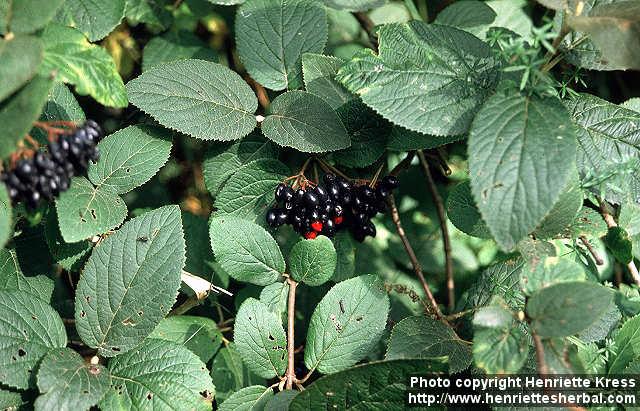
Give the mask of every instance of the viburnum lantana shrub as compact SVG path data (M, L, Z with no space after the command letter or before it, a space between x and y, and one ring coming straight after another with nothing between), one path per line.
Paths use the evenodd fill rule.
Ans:
M640 363L640 278L635 261L640 255L640 0L461 0L107 0L0 0L0 409L73 410L207 410L404 409L408 377L417 373L468 376L515 374L638 374Z

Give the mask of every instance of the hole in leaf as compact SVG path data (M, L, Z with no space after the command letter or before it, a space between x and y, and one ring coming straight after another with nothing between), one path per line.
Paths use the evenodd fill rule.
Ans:
M363 317L362 316L358 316L356 319L357 322L359 322L363 320Z
M270 339L268 340L274 341L275 339L270 333L268 337Z
M122 350L118 347L112 347L112 349L111 347L112 351L116 352L120 352Z
M90 296L85 296L85 299L88 304L90 301Z
M125 169L126 173L130 173L131 170L130 167L128 167Z
M138 316L143 316L144 312L141 310L137 312Z
M38 317L34 315L33 315L30 317L34 320L37 320Z
M85 395L89 393L88 390L83 390L83 394L85 394Z
M82 318L84 318L86 315L87 314L83 311L81 311L80 316Z
M91 209L90 212L92 216L93 219L96 220L97 220L96 210L95 209Z
M24 357L26 355L26 351L24 349L20 348L18 350L18 356L20 357Z
M153 394L152 393L148 393L146 397L148 399L146 400L151 400L153 398Z
M252 318L250 315L248 318L251 322Z

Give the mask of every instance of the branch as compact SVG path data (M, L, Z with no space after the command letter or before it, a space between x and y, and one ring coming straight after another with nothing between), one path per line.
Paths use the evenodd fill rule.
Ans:
M402 226L397 208L393 194L390 194L387 200L391 211L392 219L396 227L398 234L401 239L407 254L413 267L414 272L418 277L428 299L433 308L436 315L439 319L444 318L433 295L426 281L420 264L410 243Z
M389 173L389 175L398 176L399 173L403 171L409 167L415 155L415 151L412 151L408 152L406 157L392 169Z
M606 202L601 199L598 199L600 208L600 212L608 227L609 228L617 227L618 225L614 218L612 214L608 211ZM627 268L628 268L633 280L636 284L636 285L640 286L640 275L633 259L627 264Z
M418 150L417 153L424 172L426 177L428 188L435 204L439 220L443 242L445 258L445 269L447 281L448 301L448 308L449 312L453 312L455 307L455 285L453 273L452 254L451 243L448 230L446 215L442 199L438 192L432 175L430 171L429 166L422 150Z
M538 373L540 376L544 377L548 375L549 371L544 359L544 349L542 341L539 335L532 331L532 338L534 343Z
M596 264L598 265L602 265L604 264L604 260L602 258L594 248L585 235L581 235L579 238L580 240L587 249L591 255L594 259Z
M289 285L288 304L288 310L287 314L288 318L287 343L288 361L287 371L285 375L286 381L286 389L293 389L293 383L297 381L295 371L294 360L295 354L294 333L295 311L295 294L298 283L290 278L288 280Z
M377 35L375 32L375 25L366 13L362 12L356 12L352 14L358 21L361 27L365 30L368 35L369 39L371 42L374 50L378 50L378 42Z

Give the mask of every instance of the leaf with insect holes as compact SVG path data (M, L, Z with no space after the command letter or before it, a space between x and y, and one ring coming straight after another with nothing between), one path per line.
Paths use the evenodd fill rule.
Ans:
M181 272L185 262L185 245L180 212L177 206L165 206L143 214L128 221L117 231L109 236L95 249L86 264L76 290L75 307L76 328L84 343L96 349L101 356L113 357L132 349L150 334L172 307L181 281Z
M301 57L305 52L321 53L327 40L327 19L325 10L317 1L303 0L254 0L246 2L238 8L235 23L236 42L239 56L241 61L252 78L265 87L273 90L296 89L302 85L301 72Z
M124 128L104 138L97 146L101 154L100 160L89 167L88 176L92 183L98 187L108 187L119 194L124 194L143 184L153 177L157 172L168 160L172 145L169 133L165 129L151 126L139 125Z
M326 374L343 370L353 365L368 355L377 343L385 328L389 307L389 298L384 288L384 281L376 275L363 275L339 283L332 287L316 307L311 318L308 331L304 358L306 367L310 370L316 369L320 372Z
M127 89L131 103L150 115L162 125L200 139L224 141L236 140L250 133L256 126L255 112L257 108L257 98L247 83L236 73L225 66L211 62L193 59L185 59L157 65L127 83Z
M333 244L330 239L324 236L320 236L312 240L302 240L294 245L289 255L289 259L290 275L295 281L304 283L310 286L318 286L329 280L332 276L336 267L337 261L337 255Z
M276 282L285 270L285 263L278 244L266 230L258 225L242 219L231 217L211 218L209 235L210 234L211 244L216 260L229 275L237 280L263 286Z
M17 35L13 38L0 40L0 61L2 61L2 65L0 65L0 76L3 80L0 84L0 101L3 100L21 87L37 73L38 66L42 60L43 56L43 48L42 43L37 37Z
M123 222L127 214L127 207L119 195L110 186L101 186L95 187L84 177L80 176L72 178L70 188L56 200L56 207L60 231L64 240L70 243L77 242L108 231L115 228Z
M177 409L202 410L211 410L215 389L205 364L193 353L183 346L172 342L155 339L147 339L131 351L110 360L108 366L112 377L111 388L100 403L100 409L105 411L154 409L171 410Z
M241 305L236 316L234 328L234 340L238 350L248 368L257 375L264 378L272 378L283 374L287 364L287 341L280 317L273 312L263 303L253 298L248 298Z
M43 359L39 367L37 377L37 384L41 394L35 401L35 411L44 411L53 409L64 410L87 410L98 403L110 387L111 378L107 369L101 365L88 364L78 353L69 348L61 348L50 351Z
M0 384L21 389L33 388L35 384L35 374L34 370L44 355L52 349L66 346L67 338L64 326L58 313L46 302L27 292L15 290L0 290L0 316L3 320L0 324L0 348Z
M217 324L211 318L183 315L178 316L171 316L163 319L148 337L174 342L183 345L198 356L202 361L206 363L211 359L222 343L222 335L218 329Z

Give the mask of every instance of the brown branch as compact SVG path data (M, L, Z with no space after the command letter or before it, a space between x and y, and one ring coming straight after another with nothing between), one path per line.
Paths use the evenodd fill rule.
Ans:
M539 335L532 331L532 338L534 343L535 349L536 359L538 371L538 374L543 377L547 376L549 374L549 370L545 362L544 355L544 349L542 341Z
M423 152L419 149L417 153L424 172L429 190L435 204L440 224L445 257L445 269L447 281L448 303L448 308L449 312L453 312L455 307L455 285L453 273L452 250L447 224L447 219L442 199L438 192L436 185Z
M604 260L602 258L594 248L585 235L581 235L579 238L580 240L587 249L595 261L596 265L602 265L604 264Z
M375 32L375 25L366 13L362 12L356 12L352 13L359 23L361 27L365 30L368 35L369 39L372 44L374 50L378 50L378 42L377 35Z
M618 225L613 216L608 210L608 207L605 201L598 199L600 208L600 212L608 227L609 228L617 227ZM629 271L633 280L636 284L640 286L640 275L633 259L626 265Z
M286 381L286 389L293 389L293 383L297 381L294 364L295 350L294 338L295 306L295 294L298 283L290 278L288 280L289 285L288 304L288 318L287 341L288 363L287 370L285 375Z
M434 312L439 319L443 319L443 316L433 295L426 281L420 264L402 226L397 207L395 201L394 197L391 193L387 200L391 213L392 219L396 227L396 229L413 267L414 272L418 277L428 299L433 308Z
M270 100L267 93L266 89L260 84L251 77L247 75L244 79L255 89L258 101L265 111L267 110L270 104Z

